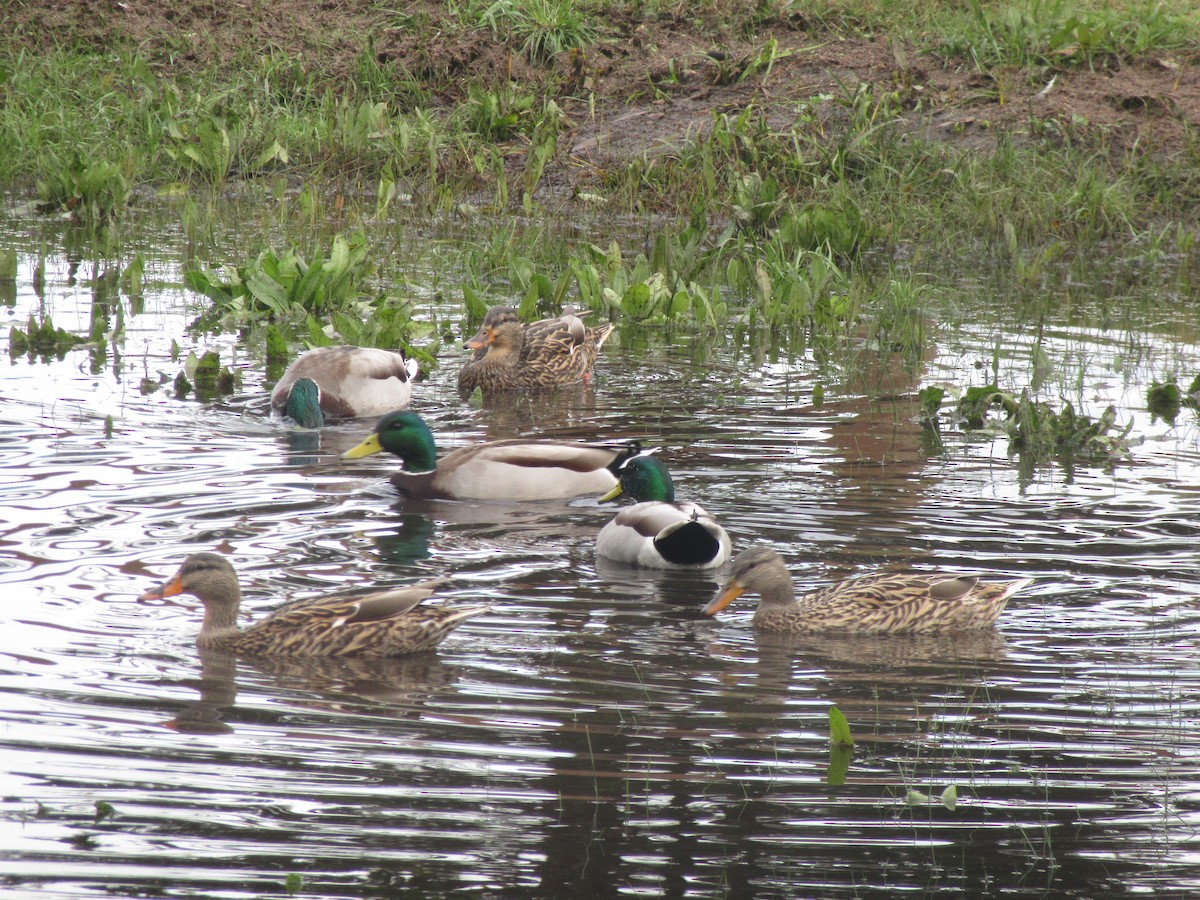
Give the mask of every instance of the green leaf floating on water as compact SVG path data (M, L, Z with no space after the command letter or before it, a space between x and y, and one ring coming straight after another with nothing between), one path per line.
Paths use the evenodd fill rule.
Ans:
M935 800L933 796L911 788L906 793L906 803L910 806L920 806L929 804ZM956 809L957 801L957 789L955 785L950 785L941 792L937 799L945 808L952 811Z
M951 785L943 790L940 798L942 803L947 809L952 811L956 808L957 802L957 789L955 785Z
M854 746L854 742L848 722L843 713L836 707L831 707L829 712L830 732L830 743L836 745L850 747Z
M914 789L908 789L906 796L906 803L910 806L919 806L928 804L932 798L929 795Z

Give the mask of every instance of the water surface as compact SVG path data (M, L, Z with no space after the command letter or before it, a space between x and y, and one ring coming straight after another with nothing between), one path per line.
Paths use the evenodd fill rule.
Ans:
M474 410L454 395L455 347L413 399L445 447L506 436L635 437L663 447L680 495L704 502L742 547L765 541L785 554L802 589L858 572L930 566L1036 579L989 632L951 638L785 637L754 633L745 601L714 621L698 616L721 575L652 574L595 560L594 535L614 511L591 498L533 504L421 503L399 499L386 481L393 459L340 460L371 424L363 421L303 433L266 414L263 361L231 335L195 338L184 330L202 304L180 286L177 238L146 241L150 287L137 314L124 296L124 339L53 360L0 360L0 575L7 612L0 643L0 874L9 890L45 896L273 896L295 872L306 896L836 896L955 893L1087 897L1133 892L1183 896L1200 891L1200 613L1197 418L1155 423L1142 408L1147 385L1177 372L1186 384L1200 360L1184 311L1098 285L1095 303L1052 304L1040 326L1025 322L979 272L939 276L929 355L917 381L889 372L886 390L832 377L805 355L742 336L620 332L605 350L594 389ZM287 597L450 574L447 603L495 602L432 653L390 662L247 662L195 651L196 611L190 597L143 603L139 594L198 549L226 552L241 572L250 616ZM921 385L1028 384L1038 330L1052 369L1041 395L1094 415L1113 403L1137 444L1116 466L1016 465L1004 439L961 435L948 420L939 447L910 422ZM38 225L9 209L3 233L22 261L8 324L46 308L67 331L89 332L98 263L70 263L51 243L42 298L31 288ZM242 392L208 404L139 386L179 371L172 340L242 368ZM859 739L842 786L829 787L828 712L838 705ZM429 314L454 320L455 304L428 300ZM1154 310L1138 319L1112 309ZM953 785L953 810L938 798Z

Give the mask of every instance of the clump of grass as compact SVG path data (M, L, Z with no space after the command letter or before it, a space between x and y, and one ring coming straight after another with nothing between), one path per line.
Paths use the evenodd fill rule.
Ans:
M1178 50L1194 39L1195 17L1159 2L1113 6L1084 3L1077 0L1025 0L999 5L986 5L979 0L970 0L958 15L947 12L938 17L937 26L942 35L939 52L949 57L969 58L981 72L998 67L1014 67L1027 70L1060 69L1072 66L1108 67L1143 54Z
M574 0L496 0L479 15L480 24L490 27L495 35L502 39L511 38L520 43L522 52L532 63L549 63L559 53L570 50L584 50L596 41L597 29L584 9Z
M307 258L294 246L280 253L268 248L241 266L223 266L220 273L198 267L185 271L184 280L188 288L209 298L213 305L192 324L193 331L235 326L253 330L266 325L268 354L279 355L278 336L303 339L308 346L323 346L341 343L404 350L409 356L418 358L426 372L436 367L436 358L413 343L434 333L435 325L413 320L411 304L367 293L363 287L371 272L365 238L334 236L327 252L317 251Z
M99 161L88 163L77 158L66 164L52 164L45 178L36 184L40 210L44 212L63 210L69 211L72 218L92 230L111 223L121 214L130 196L130 185L121 167L111 162Z
M468 95L462 107L467 127L483 141L506 141L519 134L529 132L534 125L533 110L535 99L534 95L519 90L510 83L494 88L488 88L477 83L468 85Z

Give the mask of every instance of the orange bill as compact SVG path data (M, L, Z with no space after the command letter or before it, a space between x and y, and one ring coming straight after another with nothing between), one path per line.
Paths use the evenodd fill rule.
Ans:
M735 599L745 592L745 588L735 580L731 580L703 610L703 615L712 616L724 609Z
M148 600L161 599L166 597L178 595L182 593L182 584L180 576L177 573L174 577L158 586L147 591L141 595L140 600Z

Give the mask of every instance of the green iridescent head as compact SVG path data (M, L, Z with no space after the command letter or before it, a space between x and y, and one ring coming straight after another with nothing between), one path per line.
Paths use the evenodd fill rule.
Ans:
M309 378L299 378L293 383L288 394L285 413L302 427L309 428L321 428L324 424L324 415L320 406L320 389L316 382Z
M637 502L654 501L673 503L675 498L672 479L666 466L657 457L650 455L640 455L629 458L621 467L618 484L608 493L600 498L601 502L626 494Z
M353 459L384 451L393 453L403 460L405 470L416 473L434 471L437 465L435 441L429 427L421 417L413 412L406 410L387 414L380 419L374 432L360 444L343 454L343 458Z

